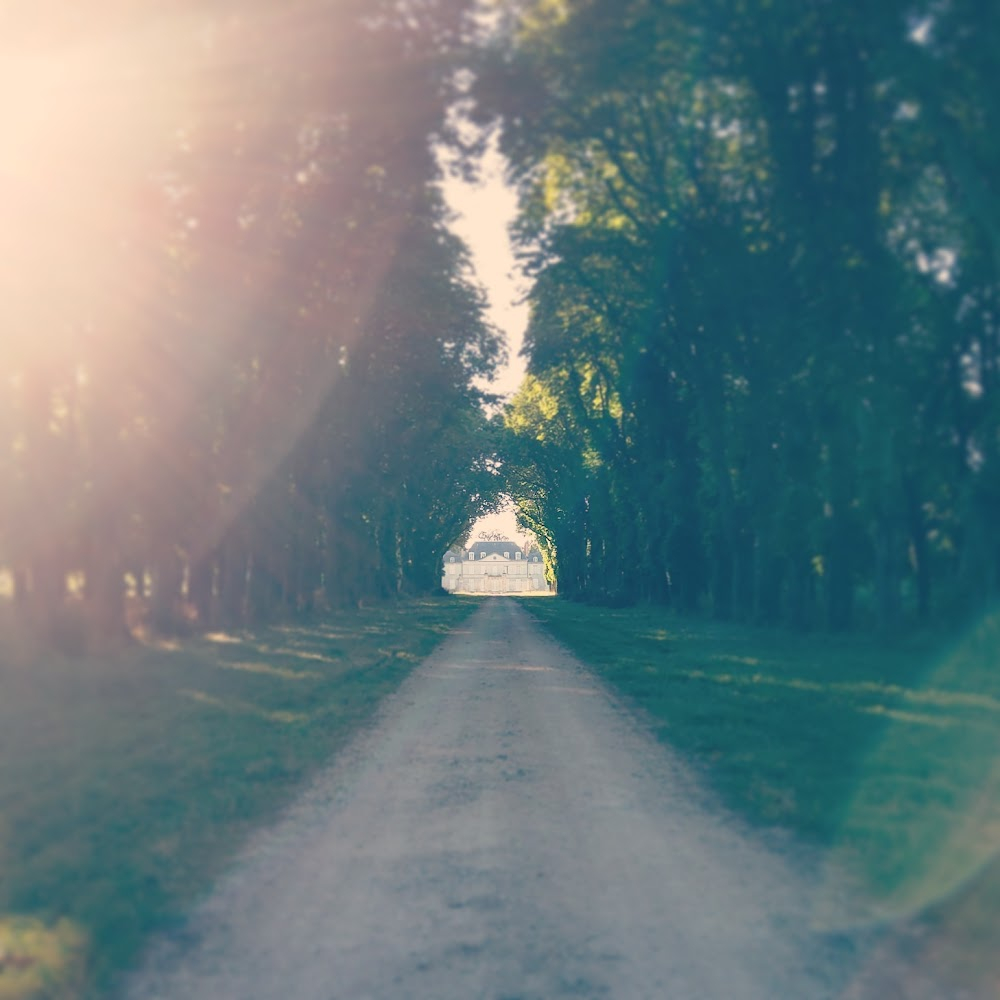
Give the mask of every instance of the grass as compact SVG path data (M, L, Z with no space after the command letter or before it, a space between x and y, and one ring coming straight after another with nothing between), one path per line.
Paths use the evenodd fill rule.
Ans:
M72 659L27 654L9 639L0 643L0 1000L34 997L69 998L104 995L116 972L130 965L150 933L171 925L222 869L251 830L280 810L306 778L371 717L376 706L443 637L478 605L473 600L441 599L336 614L309 627L270 628L249 634L217 635L162 647L138 646L105 658Z
M987 996L1000 997L1000 961L994 957L1000 902L1000 614L987 617L967 635L950 639L919 637L888 643L869 638L805 635L680 619L658 609L595 609L557 600L526 604L533 616L641 711L659 737L687 758L724 803L754 825L792 830L825 857L816 914L820 924L932 927L939 960L963 981L993 975ZM847 915L830 904L847 882L853 891L854 911Z

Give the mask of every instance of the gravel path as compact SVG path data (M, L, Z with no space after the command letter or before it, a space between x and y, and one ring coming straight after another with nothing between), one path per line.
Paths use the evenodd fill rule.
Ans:
M806 887L792 867L708 803L683 765L649 737L593 676L543 633L515 599L487 599L465 626L451 635L388 702L377 723L313 785L277 825L262 832L192 917L184 936L156 944L124 993L131 1000L330 1000L345 998L481 998L630 997L675 1000L820 1000L838 995L834 958L808 931Z

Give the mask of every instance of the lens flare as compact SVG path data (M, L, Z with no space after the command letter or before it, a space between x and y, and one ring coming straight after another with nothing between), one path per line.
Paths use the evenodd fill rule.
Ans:
M843 817L838 845L831 858L827 885L832 891L847 878L858 893L853 921L881 923L916 916L952 897L984 871L1000 852L1000 657L1000 614L1000 610L986 616L917 690L896 692L902 709L887 706L885 735L868 756L855 794Z

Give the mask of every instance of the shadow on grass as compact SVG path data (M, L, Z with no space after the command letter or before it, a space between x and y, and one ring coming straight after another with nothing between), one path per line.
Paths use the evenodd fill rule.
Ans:
M374 712L378 704L449 630L475 609L475 603L444 599L339 614L314 626L263 630L251 635L217 634L169 650L137 646L110 656L71 660L54 655L0 656L0 914L11 914L0 925L0 999L50 996L55 1000L104 995L117 971L130 965L150 932L174 925L256 826L276 815L315 768L323 765ZM70 942L67 928L73 928L73 971L46 993L29 990L35 954L56 954L56 941ZM21 945L3 950L8 927L19 928Z
M954 790L975 786L985 793L992 779L986 768L996 751L1000 719L999 644L981 636L945 651L943 642L922 652L863 639L811 637L677 619L653 609L595 610L558 601L529 606L532 614L643 711L661 737L701 767L728 804L757 824L787 826L829 848L843 837L861 789L887 781L897 790L913 784L933 788L933 776ZM873 797L887 803L881 811L887 828L896 826L883 790Z
M691 761L728 806L756 825L786 828L820 848L826 860L815 915L818 926L841 929L861 926L893 929L891 949L877 953L871 973L872 990L857 996L905 996L906 971L900 964L901 940L915 941L912 966L921 978L944 982L940 995L999 996L1000 952L995 943L1000 911L1000 614L990 615L960 641L882 644L869 639L805 636L678 619L653 609L605 610L579 607L561 601L527 606L529 611L639 709L660 737ZM890 968L901 982L891 983Z

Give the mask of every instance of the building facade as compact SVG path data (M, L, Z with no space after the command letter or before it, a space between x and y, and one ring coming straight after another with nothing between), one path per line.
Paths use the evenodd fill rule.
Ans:
M540 552L536 549L525 551L513 541L477 541L468 550L450 549L444 558L442 587L451 592L499 594L541 592L548 591L544 565Z

